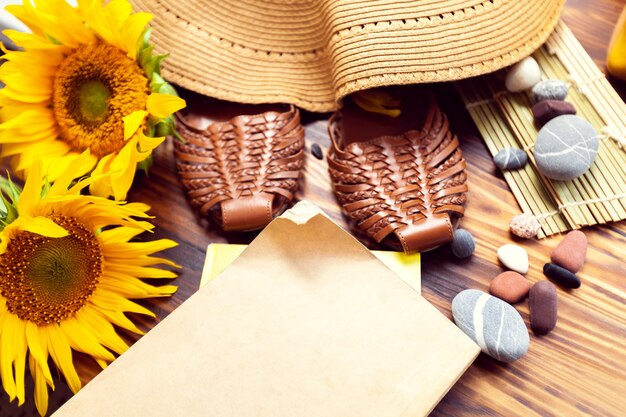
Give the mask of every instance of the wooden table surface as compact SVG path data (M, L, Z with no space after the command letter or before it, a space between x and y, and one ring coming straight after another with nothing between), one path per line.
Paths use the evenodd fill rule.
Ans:
M529 353L514 364L502 364L482 354L433 411L432 416L626 416L626 222L585 229L590 245L586 264L580 274L584 285L576 291L559 290L559 322L551 334L541 337L532 335ZM440 104L451 114L452 126L461 139L461 146L468 164L470 192L466 215L461 224L475 236L477 248L471 260L454 260L447 247L423 254L422 292L424 297L450 318L450 300L466 287L487 290L490 280L503 270L497 263L496 248L513 241L508 230L508 221L520 210L453 89L445 87L439 95ZM198 289L206 245L212 242L249 243L255 234L225 234L200 224L188 205L176 175L171 142L157 150L154 166L148 178L138 178L128 199L151 204L156 230L154 238L170 238L179 242L179 246L166 252L166 256L182 265L177 283L179 290L171 299L144 302L162 319ZM622 0L568 0L563 18L601 69L605 69L604 60L612 29L624 4ZM298 197L308 199L318 204L343 226L347 227L330 190L326 164L308 155L305 177ZM550 250L561 240L559 236L538 241L521 242L528 251L531 265L527 278L533 283L544 278L541 267L549 260ZM326 133L326 115L305 114L307 145L317 142L326 150L330 143ZM23 407L17 408L3 395L0 399L0 416L36 416L31 395ZM85 384L100 370L88 356L76 355L76 363ZM50 412L54 410L71 395L63 382L57 380L57 391L51 393ZM151 329L157 321L133 316L143 330ZM516 306L527 324L529 319L527 303ZM622 96L626 98L626 83L611 80ZM123 334L130 343L138 338L134 335Z

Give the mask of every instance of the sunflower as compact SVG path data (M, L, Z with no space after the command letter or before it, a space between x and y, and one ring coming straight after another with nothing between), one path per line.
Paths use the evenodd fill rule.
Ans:
M175 246L176 242L166 239L145 242L129 241L138 235L153 228L146 213L149 207L139 203L126 203L95 196L81 195L80 191L96 180L93 176L70 185L74 178L84 172L92 156L86 151L71 162L52 185L44 178L41 161L36 160L21 192L12 182L3 179L0 187L3 191L0 209L0 376L4 389L12 401L17 398L20 406L25 400L25 367L27 362L34 381L34 400L41 416L47 412L48 386L55 389L48 363L49 356L64 376L72 391L77 392L82 386L72 361L72 349L90 355L103 367L114 359L114 353L121 354L129 347L116 332L113 325L141 335L141 332L124 313L129 312L155 316L151 311L130 300L143 298L168 296L175 292L176 286L168 285L155 287L138 278L175 278L173 271L157 268L158 264L177 266L168 260L150 255L156 252Z
M25 178L35 158L41 158L50 180L55 181L65 167L86 149L91 150L89 162L100 179L90 186L90 192L94 195L124 199L132 182L138 165L147 169L153 151L164 139L167 134L176 134L172 114L186 104L160 75L160 65L165 56L155 56L149 42L150 30L145 28L153 16L147 13L134 13L128 0L112 0L105 5L99 0L78 0L78 7L72 7L64 0L36 0L34 5L25 0L23 5L7 6L7 10L27 25L33 33L26 33L10 30L3 31L22 51L7 51L3 58L7 61L0 68L0 80L7 85L0 92L0 133L1 155L11 157L13 171Z

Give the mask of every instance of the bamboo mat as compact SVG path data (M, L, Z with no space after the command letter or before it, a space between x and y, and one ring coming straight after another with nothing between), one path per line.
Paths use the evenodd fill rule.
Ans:
M626 219L626 105L565 24L561 21L554 32L545 44L533 54L542 71L542 79L564 79L570 86L567 100L575 106L579 116L589 121L600 135L600 145L597 157L590 170L582 176L571 181L552 181L538 173L532 150L538 130L533 121L530 93L508 93L504 87L504 70L486 76L460 81L456 85L465 105L484 139L492 156L505 147L515 146L527 151L529 162L522 170L502 172L523 212L532 214L538 218L542 227L538 235L539 238L587 226Z

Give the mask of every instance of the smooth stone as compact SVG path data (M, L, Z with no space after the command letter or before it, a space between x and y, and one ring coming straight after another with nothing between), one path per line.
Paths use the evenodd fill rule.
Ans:
M510 170L519 169L526 165L528 158L527 154L523 150L518 148L509 147L501 150L494 156L493 160L496 166L497 166L502 170Z
M527 57L522 60L511 67L506 76L505 83L506 89L511 92L520 92L531 88L541 80L541 74L540 69L536 61L531 57Z
M551 100L545 100L533 105L532 110L533 115L536 122L539 126L543 126L549 121L559 116L567 114L573 115L577 113L575 107L570 103L565 101Z
M511 233L517 236L522 238L529 239L536 236L538 232L541 228L540 224L536 217L528 213L522 213L513 217L509 224Z
M475 249L475 242L473 236L467 230L463 229L456 229L453 234L453 239L451 243L451 250L454 255L459 258L466 258L472 255Z
M489 292L496 297L511 304L517 303L523 300L528 294L531 286L527 279L519 273L512 271L507 271L500 274L490 282Z
M507 362L512 362L522 357L528 351L529 343L529 334L522 318L515 308L501 300L486 293L473 289L469 289L461 292L454 297L451 308L456 325L473 340L478 344L483 352L500 361Z
M524 274L528 272L529 263L528 258L528 254L526 250L520 246L513 244L506 244L497 249L497 254L498 258L502 264L511 270Z
M568 270L573 273L577 273L582 267L585 261L588 243L587 238L583 232L579 230L575 230L568 233L562 241L557 246L553 251L551 255L551 259L552 263L556 264Z
M322 160L323 158L323 152L321 148L317 143L313 143L311 146L311 152L314 157L319 160Z
M551 179L564 181L573 179L585 173L591 166L595 159L599 144L598 136L592 125L584 119L574 115L563 115L550 120L539 132L533 150L538 169L542 174Z
M556 287L550 282L546 280L538 281L530 290L529 297L530 325L534 333L541 335L547 334L555 328L557 321L557 296Z
M581 282L580 278L573 273L566 269L555 264L551 263L546 263L544 266L543 271L546 276L560 285L566 288L575 289L581 287Z
M568 91L567 85L564 81L560 80L545 80L535 84L532 88L532 96L534 102L539 102L545 100L563 100L567 97Z

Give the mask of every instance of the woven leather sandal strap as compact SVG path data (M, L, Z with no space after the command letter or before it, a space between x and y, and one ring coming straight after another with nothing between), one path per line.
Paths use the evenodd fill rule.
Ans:
M408 252L428 250L452 240L453 228L452 221L464 214L465 194L467 190L465 166L457 137L450 132L447 119L431 97L430 105L422 130L411 130L400 136L383 136L363 142L355 142L343 147L341 142L340 113L333 115L329 121L329 134L332 145L327 159L335 193L345 213L356 222L358 228L378 242L384 242Z
M244 197L223 201L221 204L222 222L222 226L225 231L230 231L253 230L267 225L273 219L272 204L275 195L267 193L259 193L252 196Z
M257 229L266 226L280 210L294 198L304 159L304 129L301 124L299 112L293 105L289 110L282 112L272 111L254 115L241 115L224 122L215 122L202 129L189 124L186 119L178 114L179 130L186 142L175 142L175 151L179 176L186 189L192 205L198 209L201 215L208 216L228 231L244 231Z
M395 229L394 233L398 237L404 251L408 253L413 252L421 252L451 241L453 236L453 228L448 214L437 214L426 218L420 222L410 224L404 227Z

